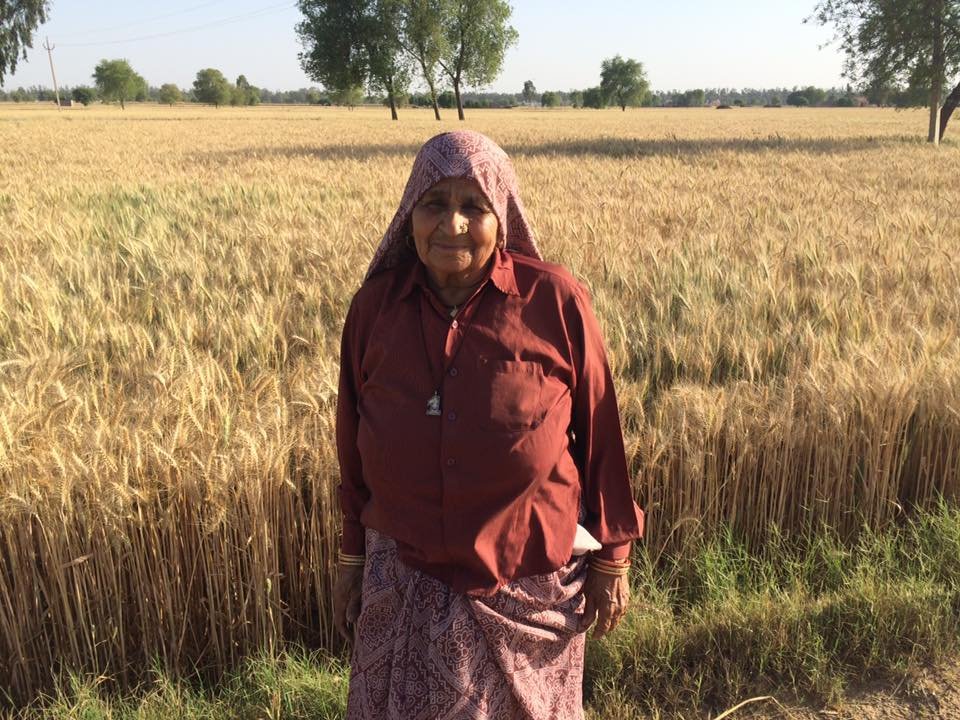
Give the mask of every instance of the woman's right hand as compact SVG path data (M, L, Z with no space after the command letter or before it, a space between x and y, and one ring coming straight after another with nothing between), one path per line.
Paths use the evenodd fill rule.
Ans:
M361 608L361 598L363 574L364 568L360 566L353 566L340 564L338 568L338 573L333 592L333 610L335 627L346 642L351 643L353 639L353 626L359 616Z

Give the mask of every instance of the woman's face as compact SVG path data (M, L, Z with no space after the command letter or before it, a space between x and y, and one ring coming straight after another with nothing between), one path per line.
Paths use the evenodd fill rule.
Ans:
M498 220L476 180L460 178L447 178L438 182L427 191L415 207L412 214L412 231L417 254L435 280L444 283L451 281L475 281L485 268L497 245Z

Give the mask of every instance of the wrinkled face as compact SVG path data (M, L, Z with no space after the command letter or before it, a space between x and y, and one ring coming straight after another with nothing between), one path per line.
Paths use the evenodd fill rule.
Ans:
M412 231L417 254L430 273L441 281L452 277L473 280L484 270L497 245L498 220L478 183L472 179L448 178L436 182L422 197L412 212Z

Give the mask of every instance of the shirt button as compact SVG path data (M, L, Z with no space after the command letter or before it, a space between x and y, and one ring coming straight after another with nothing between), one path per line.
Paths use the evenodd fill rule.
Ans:
M459 327L459 323L457 320L453 320L453 321L451 324L452 329L456 329Z
M458 374L458 369L456 368L451 368L449 372L449 376L456 377Z
M448 413L448 420L452 421L456 421L457 416L455 412L452 411Z
M449 467L453 467L456 463L455 459L451 458L446 459L446 465Z

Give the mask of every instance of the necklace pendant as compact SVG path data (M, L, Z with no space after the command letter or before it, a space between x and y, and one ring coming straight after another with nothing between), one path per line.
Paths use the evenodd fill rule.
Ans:
M427 401L426 410L426 416L441 416L441 401L439 392L437 389Z

